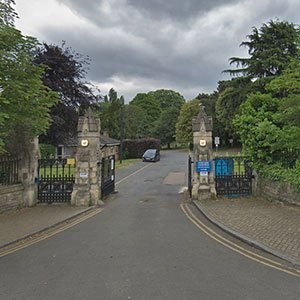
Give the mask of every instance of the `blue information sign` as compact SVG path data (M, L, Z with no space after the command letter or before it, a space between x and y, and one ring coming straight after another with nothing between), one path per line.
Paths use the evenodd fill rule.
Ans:
M196 170L197 173L204 172L210 172L211 170L211 161L196 161L196 166L195 164Z

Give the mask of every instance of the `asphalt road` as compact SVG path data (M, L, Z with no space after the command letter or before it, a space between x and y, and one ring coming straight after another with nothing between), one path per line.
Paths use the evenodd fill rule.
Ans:
M186 217L180 208L181 197L178 193L183 185L182 175L186 170L186 154L178 151L173 152L162 152L161 161L156 163L140 163L120 171L117 176L119 193L109 200L101 213L74 227L45 240L0 259L0 299L117 299L168 299L173 300L200 299L300 299L300 277L295 277L253 261L221 245L197 229ZM145 166L145 168L129 177L126 176Z

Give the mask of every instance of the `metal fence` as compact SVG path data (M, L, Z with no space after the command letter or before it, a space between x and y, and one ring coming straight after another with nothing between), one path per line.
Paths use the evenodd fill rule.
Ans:
M277 162L281 164L285 169L291 169L296 167L296 164L297 160L300 160L300 150L285 150L281 151L273 152L272 157L273 162Z
M19 183L19 178L18 174L20 159L16 158L8 157L0 157L0 185L11 185Z

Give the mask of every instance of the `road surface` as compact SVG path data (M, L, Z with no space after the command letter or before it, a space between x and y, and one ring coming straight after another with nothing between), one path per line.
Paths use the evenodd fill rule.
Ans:
M161 161L156 163L138 163L118 172L117 177L119 193L113 196L106 204L102 212L83 222L63 232L9 255L0 258L0 299L41 299L45 300L62 299L128 299L147 300L160 299L181 300L188 299L300 299L300 278L273 268L244 256L216 241L196 227L181 209L182 195L178 193L186 183L186 167L187 155L180 151L167 151L161 153Z

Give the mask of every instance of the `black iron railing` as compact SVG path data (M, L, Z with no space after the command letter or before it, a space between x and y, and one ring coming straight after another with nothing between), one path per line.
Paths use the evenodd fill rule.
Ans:
M20 159L16 158L8 157L0 157L0 185L11 185L20 183L18 174Z

